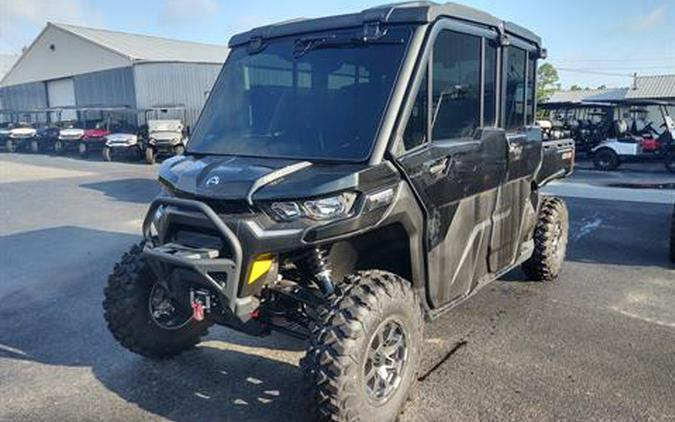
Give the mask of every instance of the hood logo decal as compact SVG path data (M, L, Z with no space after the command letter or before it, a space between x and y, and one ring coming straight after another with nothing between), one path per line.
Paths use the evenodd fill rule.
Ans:
M206 182L206 186L208 187L215 186L220 184L220 178L217 176L211 176Z

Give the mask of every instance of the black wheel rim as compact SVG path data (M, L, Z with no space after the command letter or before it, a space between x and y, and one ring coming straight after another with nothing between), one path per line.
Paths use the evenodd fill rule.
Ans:
M408 359L408 338L402 324L393 318L389 318L380 325L373 336L368 347L363 369L365 389L368 398L376 404L380 404L387 401L397 391L402 379Z
M149 300L149 308L150 316L153 322L163 329L170 330L176 330L182 328L191 321L191 314L190 310L174 301L168 294L165 288L156 282L150 293Z

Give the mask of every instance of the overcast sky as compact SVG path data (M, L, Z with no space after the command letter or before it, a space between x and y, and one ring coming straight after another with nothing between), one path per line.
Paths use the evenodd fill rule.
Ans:
M565 87L575 84L592 87L602 85L627 87L632 79L626 76L638 71L640 75L675 73L675 0L564 0L560 1L524 0L463 0L459 2L490 12L502 19L513 21L534 31L542 37L549 52L549 61L560 68L561 81ZM0 53L17 53L31 42L48 21L53 21L122 31L143 33L188 40L225 44L232 34L260 25L295 17L314 17L355 11L389 1L363 0L152 0L0 0Z

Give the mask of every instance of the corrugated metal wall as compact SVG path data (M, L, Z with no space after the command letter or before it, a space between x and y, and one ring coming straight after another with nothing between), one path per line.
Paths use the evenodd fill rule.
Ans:
M136 107L136 98L134 84L133 69L130 67L126 67L78 75L73 77L76 102L77 106L90 106L99 105Z
M137 108L150 107L157 104L178 103L184 104L187 108L187 125L193 126L215 81L222 66L218 64L169 63L144 63L134 65L134 78L136 90Z
M35 82L24 84L11 86L0 88L0 94L2 98L3 107L7 109L20 110L28 110L38 108L43 108L47 106L47 100L46 87L43 82Z

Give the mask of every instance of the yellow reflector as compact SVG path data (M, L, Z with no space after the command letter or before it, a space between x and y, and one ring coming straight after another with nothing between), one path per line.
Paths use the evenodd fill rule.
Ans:
M248 284L252 284L256 281L261 277L269 272L272 266L273 260L273 255L269 254L258 255L252 265L248 280Z

